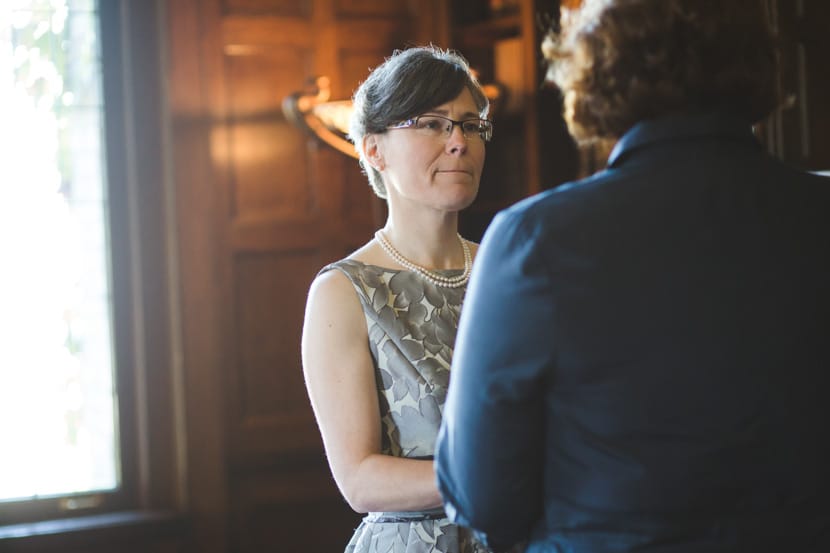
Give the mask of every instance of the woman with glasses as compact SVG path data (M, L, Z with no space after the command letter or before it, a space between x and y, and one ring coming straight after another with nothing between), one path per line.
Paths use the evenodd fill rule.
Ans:
M477 245L458 235L458 213L475 200L492 124L487 118L488 102L466 61L458 54L427 46L398 51L373 71L356 92L350 130L362 166L375 193L388 202L388 219L372 240L346 258L323 268L311 286L307 305L302 347L305 379L333 475L345 499L356 512L368 513L348 544L346 552L421 552L457 553L487 551L465 531L449 522L442 508L432 462L447 387L458 318Z

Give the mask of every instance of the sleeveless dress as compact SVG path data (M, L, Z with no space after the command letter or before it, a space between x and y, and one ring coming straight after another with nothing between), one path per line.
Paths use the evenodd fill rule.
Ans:
M338 270L345 274L354 286L364 311L379 397L382 432L382 454L411 458L432 459L447 391L450 367L461 305L467 287L451 288L437 287L409 270L395 270L344 259L324 267L320 272ZM345 553L488 553L488 549L474 539L468 529L451 524L441 508L427 511L368 513L356 530L346 548ZM448 277L460 274L460 270L443 271Z

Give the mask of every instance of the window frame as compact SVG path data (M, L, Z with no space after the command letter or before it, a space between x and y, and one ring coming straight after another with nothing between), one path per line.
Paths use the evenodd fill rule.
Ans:
M172 221L174 209L167 150L168 136L164 82L165 62L164 3L123 0L98 0L104 127L104 173L106 179L111 278L114 379L117 394L116 423L120 469L120 486L115 490L13 501L0 503L0 527L132 510L159 510L180 511L184 503L184 455L182 374L177 331L178 312L174 302L176 287L175 238Z

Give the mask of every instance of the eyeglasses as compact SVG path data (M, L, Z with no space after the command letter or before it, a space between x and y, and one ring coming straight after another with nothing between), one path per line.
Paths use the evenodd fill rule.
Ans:
M460 128L466 139L479 139L486 142L492 138L493 124L490 120L477 118L458 121L443 116L430 114L417 116L388 127L388 129L395 129L410 128L422 135L437 138L448 138L457 124Z

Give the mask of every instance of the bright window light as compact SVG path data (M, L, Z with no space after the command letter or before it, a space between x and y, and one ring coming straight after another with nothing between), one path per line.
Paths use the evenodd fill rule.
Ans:
M97 6L95 0L2 0L0 8L0 284L0 502L116 489L119 484L117 433L117 407L114 384L107 195L105 182L100 49Z

